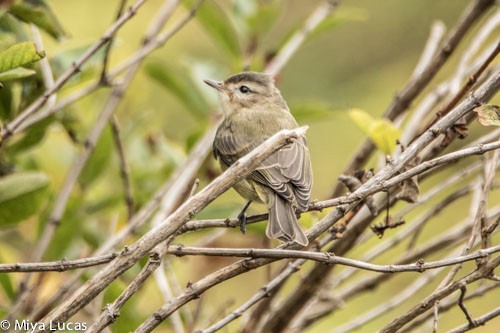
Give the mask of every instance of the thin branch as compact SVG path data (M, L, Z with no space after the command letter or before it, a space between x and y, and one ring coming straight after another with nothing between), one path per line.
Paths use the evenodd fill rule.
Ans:
M331 301L323 306L321 310L314 313L305 314L300 321L298 326L303 329L309 326L328 315L345 303L354 297L366 292L370 292L384 283L388 283L392 277L396 276L392 274L377 275L367 276L358 281L347 286L346 288L336 291ZM415 261L441 250L446 249L463 239L470 233L470 226L463 223L459 223L445 234L437 237L429 241L420 248L416 249L410 253L407 253L395 261L396 265L404 264Z
M486 248L490 243L490 235L495 229L499 222L497 221L487 226L485 216L487 205L488 199L488 195L493 187L493 183L495 178L497 166L497 162L499 161L500 150L497 150L492 153L492 156L488 163L485 163L484 169L484 178L481 202L484 206L484 209L482 206L483 213L480 218L480 225L481 247Z
M299 270L300 266L306 261L301 259L293 262L288 263L287 267L267 284L263 287L247 301L239 307L231 312L230 314L218 322L211 326L203 330L199 331L199 333L211 333L216 332L227 325L234 320L238 318L247 310L255 304L264 298L269 297L272 292L277 288L282 285L285 280L293 273Z
M177 188L176 182L185 178L184 173L195 173L205 159L211 147L215 133L216 126L212 125L199 140L190 152L184 163L179 166L172 174L169 178L156 192L152 197L131 219L127 225L111 238L110 238L95 251L94 255L99 255L107 253L114 250L126 240L129 236L133 235L148 221L160 204L162 198L167 195L172 193L170 188ZM65 283L47 300L43 306L36 311L34 317L39 318L39 314L48 312L45 310L64 297L71 291L71 287L79 280L80 270L74 277Z
M432 281L441 270L442 272L442 267L424 275L389 299L385 300L375 307L364 313L358 313L355 319L345 324L334 328L331 332L340 333L345 333L352 332L357 329L358 329L367 323L377 318L398 306L413 296Z
M476 325L474 326L469 323L458 327L449 331L448 333L460 333L468 331L477 327L485 324L489 321L499 316L500 316L500 307L497 307L497 308L485 314L484 315L474 319L473 321Z
M104 85L108 84L107 72L111 48L114 40L114 34L110 39L105 48L100 78L100 80L99 78L100 84ZM115 20L120 19L118 18L122 16L127 0L120 0Z
M47 90L52 88L54 85L54 78L47 55L39 61L39 62L43 80L44 81L44 85ZM31 23L30 26L34 42L37 50L44 50L43 41L39 30L37 26ZM55 104L56 100L56 94L54 94L48 98L47 104L49 108Z
M329 16L338 5L340 1L338 0L329 0L317 7L315 11L309 16L302 28L295 33L280 50L278 54L274 57L266 67L266 73L274 77L279 73L286 63L288 63L291 58L297 51L304 42L309 34L323 21Z
M73 260L69 260L63 259L58 261L50 262L25 263L5 264L0 264L0 273L27 272L44 272L48 271L61 272L77 269L91 267L108 263L117 257L118 253L113 253L111 254L98 256Z
M475 72L474 74L470 76L466 82L459 91L455 94L451 100L436 113L435 119L430 122L424 129L431 127L440 118L445 115L452 110L452 109L465 95L475 84L486 69L493 61L500 52L500 43L499 41L494 49L493 49L488 57Z
M477 237L481 237L481 227L484 222L484 217L486 213L487 205L487 196L490 191L493 180L495 174L496 166L496 159L494 164L492 165L490 171L484 175L484 182L481 191L477 190L477 204L472 206L476 209L472 223L472 232L466 244L461 253L462 255L468 253L476 241ZM461 265L457 265L451 269L439 285L438 289L442 288L451 282L461 268Z
M327 252L314 252L294 250L256 249L216 248L200 248L171 245L168 249L168 253L178 256L195 255L233 257L255 258L290 259L305 259L319 262L330 265L335 264L343 265L365 270L383 273L412 272L421 272L442 267L486 257L500 251L500 245L489 248L484 250L480 250L472 254L425 263L421 260L415 264L401 265L379 265L342 257L339 257Z
M117 119L114 115L110 118L109 122L112 132L114 141L118 155L119 159L120 169L120 176L122 180L124 196L125 205L127 209L127 219L129 222L134 213L135 202L134 200L131 181L130 180L130 172L121 138L119 124Z
M113 303L106 306L99 317L87 330L88 333L95 333L100 332L112 323L116 321L120 314L119 310L126 302L131 297L135 294L150 276L161 264L161 258L158 253L152 252L147 263L140 272Z
M435 21L432 25L426 44L418 62L410 79L410 80L414 80L423 73L430 64L437 52L440 44L443 38L446 31L446 27L442 21Z
M492 274L493 270L500 264L500 255L499 257L494 258L474 272L459 280L450 284L443 288L436 291L424 299L405 314L393 320L379 331L381 333L390 333L395 332L415 318L430 309L438 301L448 296L462 287Z
M465 296L465 300L468 300L484 296L485 294L498 288L500 288L500 284L496 283L487 286L478 288ZM407 333L414 332L420 326L429 320L434 314L428 313L414 320L406 327L400 333ZM458 300L447 299L439 302L438 307L438 312L442 314L443 313L453 308L457 305Z
M458 302L459 307L462 311L464 314L466 318L469 323L469 326L474 327L478 326L474 323L474 322L470 313L464 303L465 293L466 295L466 290L467 290L465 285L464 285L460 287L460 296Z

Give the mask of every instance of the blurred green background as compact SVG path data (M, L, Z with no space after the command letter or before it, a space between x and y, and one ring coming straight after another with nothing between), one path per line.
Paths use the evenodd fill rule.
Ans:
M311 126L307 134L314 172L313 199L325 199L331 194L337 178L365 137L345 112L349 108L360 108L378 118L409 78L428 38L431 24L436 20L442 20L448 29L453 26L470 0L389 0L383 1L353 0L343 1L327 29L309 38L279 75L278 86L299 122ZM212 7L222 11L228 38L237 44L218 39L216 33L207 32L207 25L194 19L162 48L148 57L126 94L116 113L130 167L135 198L138 207L148 201L156 189L185 158L189 149L206 128L218 105L215 93L201 82L203 78L222 79L243 69L243 54L250 42L250 32L257 31L257 50L249 68L262 71L266 56L276 51L322 1L313 0L261 1L216 1L206 0ZM0 259L4 262L26 261L71 165L81 148L80 144L107 100L107 91L102 90L61 111L61 119L49 126L40 142L27 149L4 156L5 164L17 171L38 169L48 176L49 184L39 213L8 228L0 229ZM119 167L110 132L106 130L90 162L79 179L79 186L74 190L61 225L44 259L76 258L99 245L115 227L126 224L126 211L122 201ZM68 35L60 42L41 32L48 59L57 59L64 70L86 48L99 39L114 20L119 0L87 0L83 1L49 0L49 4ZM251 296L268 280L266 268L237 277L208 292L202 300L204 309L200 322L203 327ZM121 63L137 48L146 29L163 1L150 0L118 34L114 42L110 60L110 69ZM395 277L392 283L357 299L331 317L312 328L310 332L324 332L385 300L414 280L413 272ZM128 302L114 327L119 332L134 328L163 302L154 282L149 280L141 295ZM172 260L172 267L181 287L229 263L229 259L207 258L183 258ZM243 236L236 230L229 230L212 242L209 246L271 246L263 240L264 223L249 226L249 235ZM199 214L199 218L235 217L245 202L230 190ZM453 205L423 232L421 240L445 229L468 215L468 197ZM99 74L101 60L99 56L57 96L62 98L92 81ZM372 332L405 311L436 287L431 283L425 290L395 310L389 312L360 331ZM452 310L440 316L440 332L466 322L460 310ZM106 291L105 302L114 299L140 269L135 267ZM498 304L498 295L472 301L469 308L480 314ZM253 27L249 18L256 2L261 2L268 6L270 22L256 20ZM218 171L218 167L210 157L199 176L203 187ZM43 299L57 288L64 275L53 273L44 288ZM433 82L432 87L454 71L458 57L454 56ZM182 236L178 241L187 245L196 244L210 230ZM465 144L489 131L474 122ZM182 92L172 90L171 76L184 78L188 84ZM358 256L380 240L373 236L351 255ZM7 311L10 300L7 292L0 290L0 313ZM309 214L301 219L305 225L312 224L327 212ZM497 320L476 332L493 332L500 329L500 324ZM22 275L10 275L4 285L17 286ZM185 16L186 10L177 10L167 28ZM457 51L460 55L469 43L467 37ZM254 205L250 212L262 212L264 208ZM381 263L390 263L392 256L381 258ZM369 166L377 168L377 159L373 158ZM456 170L470 163L466 161L456 166ZM237 326L233 324L226 332L234 332ZM163 331L170 332L168 324L163 324ZM446 174L432 179L436 183ZM423 190L433 186L424 182ZM306 273L309 263L298 275ZM432 206L430 201L420 212ZM293 282L285 290L294 288ZM275 271L280 265L271 265Z

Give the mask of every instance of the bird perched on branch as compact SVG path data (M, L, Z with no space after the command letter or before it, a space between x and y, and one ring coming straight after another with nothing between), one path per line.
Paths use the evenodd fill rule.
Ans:
M216 133L213 145L214 157L218 159L223 170L251 151L272 135L283 129L293 129L299 127L285 101L276 87L273 78L266 74L253 72L244 72L231 76L224 81L204 80L204 82L218 91L222 107L224 118ZM267 204L269 212L269 222L266 229L266 235L270 238L275 238L285 241L294 241L306 247L308 241L297 222L296 209L303 212L309 205L312 182L312 169L306 139L302 137L286 145L272 154L252 173L234 186L235 190L248 201L239 216L241 230L245 234L246 211L252 202Z

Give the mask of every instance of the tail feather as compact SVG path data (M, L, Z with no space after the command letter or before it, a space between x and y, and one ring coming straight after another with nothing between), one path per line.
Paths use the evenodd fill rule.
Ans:
M267 237L279 239L283 241L294 241L303 246L307 246L308 240L298 224L293 205L289 202L285 200L278 195L274 194L271 197L268 203L269 207L269 220L266 231Z

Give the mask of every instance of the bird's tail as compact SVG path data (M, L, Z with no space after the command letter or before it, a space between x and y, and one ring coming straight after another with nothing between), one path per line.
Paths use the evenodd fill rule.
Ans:
M283 241L294 241L303 246L307 246L308 242L307 238L299 226L293 205L289 202L285 200L278 195L274 194L271 197L268 203L269 207L269 222L267 226L266 233L267 237L279 239Z

